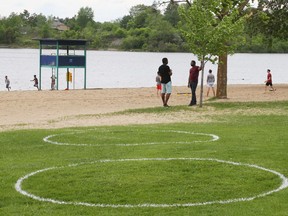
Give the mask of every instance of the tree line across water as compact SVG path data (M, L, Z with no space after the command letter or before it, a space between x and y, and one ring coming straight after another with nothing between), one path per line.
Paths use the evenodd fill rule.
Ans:
M26 10L19 14L15 13L11 13L8 17L0 17L0 47L24 47L37 48L39 43L32 38L82 39L90 40L89 49L112 50L137 51L162 52L191 52L189 46L179 27L181 19L179 13L179 1L169 1L165 4L163 1L161 5L155 3L151 6L147 6L140 4L132 7L128 15L110 22L98 22L94 21L94 11L89 7L84 7L80 8L77 14L71 18L63 18L51 16L45 16L41 14L31 14ZM252 17L247 19L244 32L245 42L242 46L238 47L235 51L239 53L288 53L288 48L287 3L280 0L270 0L271 4L270 8L247 8L246 12L249 16L249 11L254 10L261 10ZM65 27L60 29L60 24Z

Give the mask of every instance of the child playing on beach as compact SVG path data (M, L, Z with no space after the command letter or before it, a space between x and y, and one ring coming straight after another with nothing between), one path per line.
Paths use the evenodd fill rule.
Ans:
M215 78L213 74L212 75L212 71L210 68L209 73L207 76L207 88L208 86L207 95L208 98L209 94L211 88L212 90L212 91L215 98L215 93L214 88Z
M267 87L270 86L270 91L275 91L276 90L273 86L272 81L272 77L271 70L269 69L267 69L267 78L265 82L263 83L266 83L265 88L265 93L267 91Z
M10 86L10 81L6 75L5 77L5 82L7 90L10 91L11 87Z
M161 78L159 74L157 73L156 79L156 83L157 95L158 97L160 90L161 92L162 87L161 89Z
M36 75L34 75L34 79L30 81L34 81L34 87L38 88L36 89L39 90L38 85L38 77L37 79Z
M51 78L51 90L55 90L55 83L56 79L55 75L52 75Z

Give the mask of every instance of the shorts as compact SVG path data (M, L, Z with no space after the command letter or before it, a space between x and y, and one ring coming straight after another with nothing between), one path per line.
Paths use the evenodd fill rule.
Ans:
M266 82L266 86L273 86L272 83L273 82Z
M157 84L156 86L157 90L161 90L162 88L161 89L161 84Z
M213 89L214 85L214 82L208 82L207 85L208 87L212 87Z
M166 94L171 94L172 92L172 82L171 81L169 82L165 84L166 83L161 83L162 88L161 93L163 94L168 93Z

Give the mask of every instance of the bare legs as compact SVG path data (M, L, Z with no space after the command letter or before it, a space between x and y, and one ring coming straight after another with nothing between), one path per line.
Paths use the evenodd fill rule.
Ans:
M168 107L168 101L170 97L171 93L165 93L167 94L163 93L162 92L161 96L163 104L164 107Z
M213 87L209 87L207 93L207 98L209 95L210 89L212 89L212 91L215 98L215 91Z
M267 91L267 87L270 86L270 91L275 91L276 89L272 86L274 85L265 85L265 93Z

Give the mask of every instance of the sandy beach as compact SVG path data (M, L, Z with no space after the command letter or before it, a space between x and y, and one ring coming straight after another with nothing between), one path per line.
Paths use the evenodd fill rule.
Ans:
M156 95L156 88L149 88L102 89L47 91L0 91L0 131L17 129L56 128L87 126L114 125L140 124L159 123L182 122L194 118L198 121L204 120L200 114L195 114L187 118L187 113L181 115L181 113L167 117L157 116L150 114L121 114L111 115L111 113L130 109L154 107L162 107L161 97ZM273 92L270 91L264 92L264 85L229 85L227 89L228 95L228 99L217 100L217 102L226 101L236 102L255 101L265 101L270 102L288 100L287 91L288 93L288 85L282 84L274 85L277 91ZM185 86L180 87L174 86L169 105L171 106L182 105L188 105L191 97L190 90ZM210 91L210 97L206 97L206 86L204 89L204 107L208 99L212 97ZM200 87L198 87L197 91L198 102L200 94ZM201 108L197 107L191 107L191 110Z

